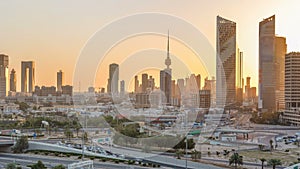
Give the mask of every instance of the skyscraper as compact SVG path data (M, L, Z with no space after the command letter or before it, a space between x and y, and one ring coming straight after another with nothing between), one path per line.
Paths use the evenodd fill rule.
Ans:
M236 97L236 101L238 105L242 105L243 101L243 81L242 83L243 79L243 52L239 52L241 51L238 48L237 59L237 68L236 72L237 76L237 82Z
M35 65L34 61L22 61L21 64L21 92L29 92L29 93L33 92L33 91L35 84Z
M140 92L138 91L139 87L139 82L137 74L135 77L134 84L134 92L136 93Z
M275 93L276 105L276 110L281 110L285 109L284 94L285 73L285 57L287 50L286 38L284 37L277 37L276 35L275 40L275 61L276 77L275 75L276 81Z
M243 52L241 52L238 48L237 59L237 71L236 69L237 75L237 83L236 81L237 85L237 88L243 88L242 80L243 78Z
M148 87L148 74L144 73L143 75L142 73L142 92L145 93Z
M296 75L300 75L300 68L299 70L300 64L300 52L294 52L286 54L285 59L285 110L283 114L283 119L286 123L295 125L299 126L300 124L299 112L300 104L300 77Z
M266 19L265 19L259 23L259 87L259 96L258 107L263 111L275 111L284 107L283 95L284 87L283 82L284 84L284 58L286 51L286 47L285 38L281 37L275 37L275 15L274 15Z
M119 65L115 63L109 65L109 74L108 85L107 87L108 93L114 94L118 94L118 90L119 76Z
M168 67L165 69L160 71L160 89L164 94L165 97L162 99L162 103L165 104L169 104L171 103L172 85L171 87L172 79L172 69L170 68L171 62L169 50L169 31L168 33L167 50L167 58L165 60L165 65Z
M216 44L217 48L216 65L216 73L217 77L216 82L217 80L216 87L216 101L217 107L223 107L232 104L236 102L236 23L232 21L223 18L217 15L217 29Z
M276 106L275 95L275 88L276 84L274 79L275 79L274 55L275 47L275 15L274 15L270 17L266 19L265 19L259 23L259 95L258 108L264 109L267 110L275 110Z
M121 95L124 95L125 93L125 81L123 80L121 81L120 82L120 91Z
M16 71L13 69L12 68L10 75L10 91L15 92L16 92L16 81L17 83L16 75Z
M8 69L9 59L7 55L1 54L0 55L0 97L4 97L7 96L9 88L8 73Z
M60 92L62 91L62 87L64 84L64 74L61 69L58 73L57 71L57 91Z

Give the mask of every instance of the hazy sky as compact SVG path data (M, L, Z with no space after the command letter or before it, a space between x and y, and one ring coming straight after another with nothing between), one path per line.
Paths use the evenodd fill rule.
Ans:
M168 14L179 17L194 25L200 31L204 34L215 49L216 19L217 15L230 19L237 23L237 42L238 46L244 53L244 77L251 76L252 80L251 85L257 86L258 58L258 25L260 21L274 14L276 15L276 34L287 37L288 52L293 51L300 51L300 35L299 30L300 24L300 2L297 0L240 0L211 0L207 1L195 0L186 1L172 0L162 0L158 1L154 0L145 1L141 0L126 0L122 1L112 0L103 1L97 0L81 1L71 0L67 1L59 0L44 1L34 0L19 1L15 0L8 1L0 1L1 10L0 15L1 26L0 27L0 52L10 56L10 69L15 68L17 72L18 91L20 88L20 69L22 60L34 60L36 63L36 85L56 85L56 73L60 68L65 72L66 84L72 84L73 74L77 60L83 47L92 36L102 27L113 21L122 17L139 13L150 12L155 12ZM106 87L107 79L107 72L101 72L97 75L96 86ZM163 40L154 46L164 51L166 47L166 40L161 38L155 38L158 40ZM215 63L215 56L211 56L211 62ZM88 86L82 86L83 91ZM86 82L92 85L93 82ZM116 53L122 53L121 50ZM151 42L147 47L151 46Z

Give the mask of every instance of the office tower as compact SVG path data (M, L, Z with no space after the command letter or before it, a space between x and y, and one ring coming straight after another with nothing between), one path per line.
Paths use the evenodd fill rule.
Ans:
M243 52L240 52L238 48L237 59L237 68L236 72L237 76L237 83L236 81L237 85L237 88L243 88L242 80L243 78Z
M114 94L118 94L118 90L119 76L119 65L114 63L109 65L109 76L107 89L108 93Z
M120 82L120 92L123 96L125 93L125 82L126 81L122 80Z
M13 69L12 68L10 75L10 91L15 92L16 92L16 81L17 83L16 75L16 71Z
M177 79L177 84L179 88L180 92L179 90L180 94L183 93L184 93L185 89L185 84L184 79Z
M258 107L262 112L269 111L276 111L284 107L283 99L283 95L284 85L283 86L284 78L283 76L284 72L284 55L286 52L286 47L285 38L281 37L275 37L275 15L274 15L266 19L265 19L259 23L259 87L259 94Z
M139 87L139 83L138 76L135 76L134 81L134 92L136 93L140 92L138 91Z
M62 91L62 87L64 84L64 71L63 73L61 69L58 73L57 71L57 91L60 92Z
M263 109L263 111L267 111L267 110L271 111L275 110L276 106L275 95L275 89L276 85L275 76L274 57L275 45L275 15L274 15L270 17L266 19L265 19L259 23L259 95L258 108Z
M8 73L8 69L9 59L7 55L1 54L0 55L0 97L4 97L7 96L9 88Z
M238 105L242 105L243 101L243 86L242 82L243 78L243 52L239 52L241 51L238 49L237 56L237 68L236 73L237 77L236 96L236 101Z
M144 73L143 75L142 73L142 91L144 94L147 90L148 86L148 74Z
M155 86L155 80L151 75L148 80L148 87L152 92L154 90Z
M33 92L33 91L35 84L35 62L33 61L22 61L21 64L21 92L29 93Z
M172 86L171 84L172 88L172 92L171 93L173 94L171 94L173 98L175 95L176 85L176 81L174 80L172 80Z
M285 108L284 95L284 86L285 80L284 76L285 62L285 55L287 51L286 38L284 37L277 37L276 35L275 40L275 69L276 77L275 75L276 81L275 91L276 107L277 105L276 110L282 110Z
M217 33L216 44L217 48L216 65L216 73L217 77L216 82L217 80L216 87L216 101L217 107L221 107L228 106L236 102L236 23L232 21L223 18L217 15Z
M167 58L165 60L165 65L168 67L165 69L160 71L160 89L164 94L164 99L163 97L162 102L163 104L167 104L169 105L171 101L171 96L172 88L171 90L172 73L172 69L170 68L171 62L169 51L169 33L168 33L167 50Z
M211 97L210 105L211 107L215 106L216 98L216 81L214 77L213 76L211 80L207 79L209 78L207 77L203 80L205 80L204 83L203 91L204 90L209 90L210 92L210 99Z
M288 124L296 125L299 126L300 124L300 120L299 115L300 111L300 76L296 76L300 74L300 68L299 70L300 64L300 52L294 52L286 54L285 59L285 110L283 114L283 120Z
M202 108L210 108L211 104L211 94L210 96L211 91L209 90L199 90L199 99L200 97L199 102L199 107Z
M246 99L249 99L250 97L250 87L251 89L250 83L251 77L246 77L246 82L245 91Z
M201 75L199 74L195 77L197 85L197 86L200 91L201 88Z

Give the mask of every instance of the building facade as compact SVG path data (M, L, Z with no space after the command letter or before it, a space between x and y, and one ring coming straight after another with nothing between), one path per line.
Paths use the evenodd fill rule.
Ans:
M8 95L9 86L9 82L8 78L9 74L8 71L9 57L7 55L1 54L0 57L0 97L2 97L2 98Z
M61 69L58 73L57 71L57 91L60 92L62 91L62 87L64 84L64 71L63 73Z
M107 92L112 94L116 94L120 93L118 91L119 87L118 89L119 79L119 65L115 63L109 65L109 76L107 88Z
M216 64L216 106L221 108L228 105L232 104L236 102L236 23L232 21L223 18L217 15L217 32L216 45L217 49Z
M33 61L22 61L21 64L21 92L29 93L33 92L33 91L35 84L35 62Z
M283 114L283 119L286 123L295 125L299 126L300 124L300 52L294 52L286 54L285 59L285 110Z
M12 92L16 92L16 87L17 83L16 72L14 69L12 69L10 75L10 91Z

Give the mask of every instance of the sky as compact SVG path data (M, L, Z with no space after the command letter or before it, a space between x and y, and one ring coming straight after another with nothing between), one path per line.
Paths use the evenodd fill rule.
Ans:
M205 1L199 0L182 1L176 0L153 0L149 1L139 0L107 1L91 0L86 1L72 0L51 0L46 1L32 0L22 1L12 0L8 1L0 1L1 10L0 15L0 52L9 55L9 69L15 68L17 75L17 89L20 90L20 77L21 61L34 60L36 65L36 85L56 85L56 71L64 70L66 84L75 85L75 90L79 89L78 81L73 80L77 62L83 55L86 46L99 30L107 25L124 17L144 13L162 13L180 18L194 26L202 33L214 49L216 41L216 16L220 15L237 23L237 43L240 50L244 52L244 77L251 76L251 86L257 86L258 80L258 26L260 21L274 14L276 15L276 35L287 37L287 52L300 51L300 35L299 31L300 17L298 13L300 9L300 2L296 0L228 0L224 1L216 0ZM93 84L97 87L106 87L108 75L108 64L114 62L123 62L129 55L138 58L142 58L138 55L163 55L159 66L163 66L167 41L165 36L157 35L146 35L129 38L117 44L106 55L105 59L99 62L94 80L82 80L80 84L81 90L87 90L87 87ZM201 74L203 79L206 75L214 75L205 72L201 67L207 63L192 62L193 52L177 40L171 29L170 50L173 56L179 57L172 59L175 73L176 61L186 63L190 73ZM124 79L132 79L136 73L142 73L144 69L140 69ZM123 73L120 74L120 81L126 74L126 68L119 66ZM215 64L215 55L210 55L211 62ZM120 30L128 28L128 26L120 26ZM157 69L153 67L153 74L157 73ZM191 32L182 32L187 36ZM167 32L168 27L161 28ZM183 75L188 76L188 70ZM176 73L181 77L180 73Z

